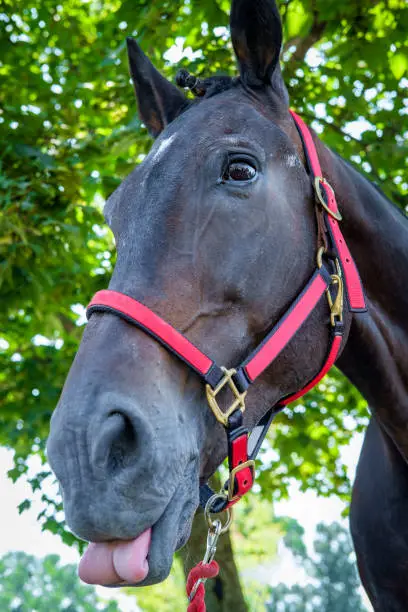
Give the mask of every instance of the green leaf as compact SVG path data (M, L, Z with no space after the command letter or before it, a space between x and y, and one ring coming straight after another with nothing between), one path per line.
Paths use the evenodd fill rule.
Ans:
M391 70L394 76L398 80L400 80L408 69L408 55L401 53L397 53L389 58L389 62Z
M294 0L289 5L286 13L285 28L286 38L289 40L299 37L304 37L309 33L313 20L312 12L310 10L306 10L303 5L299 0Z
M18 510L19 514L20 514L31 507L31 501L27 499L26 499L18 505Z

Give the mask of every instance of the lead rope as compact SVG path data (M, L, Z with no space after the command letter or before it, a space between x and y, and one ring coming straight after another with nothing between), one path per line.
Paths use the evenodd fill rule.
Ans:
M214 559L219 537L228 531L232 520L232 510L226 509L227 515L226 521L223 525L219 518L214 520L211 517L211 511L213 504L221 498L224 500L224 494L215 494L207 502L204 512L204 518L208 526L207 543L206 551L203 560L190 570L187 580L186 590L189 603L187 612L206 612L205 599L205 583L208 578L215 578L218 574L220 569L218 564Z

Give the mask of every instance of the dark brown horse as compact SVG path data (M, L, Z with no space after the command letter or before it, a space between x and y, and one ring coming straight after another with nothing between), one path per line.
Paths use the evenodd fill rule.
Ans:
M200 97L193 103L158 73L132 40L129 44L129 57L141 118L157 140L145 160L123 182L106 204L105 217L115 235L118 257L110 288L137 299L184 333L195 344L226 365L238 363L258 343L297 295L315 268L316 234L314 196L299 136L288 107L288 97L278 64L283 32L274 0L233 0L231 14L231 33L239 68L239 78L209 79L200 84ZM63 490L67 523L76 535L93 543L81 573L90 582L151 584L163 580L170 570L173 553L188 540L192 518L198 504L199 484L211 475L226 455L224 433L207 406L200 378L145 333L112 314L92 314L52 421L47 453ZM345 313L345 346L337 364L369 402L373 415L365 440L353 493L351 524L362 581L377 612L408 610L408 323L408 223L401 213L374 186L314 137L323 172L334 189L343 215L342 230L362 277L369 310L364 314ZM328 345L327 304L321 301L299 332L248 393L246 423L250 429L278 399L299 389L322 367Z

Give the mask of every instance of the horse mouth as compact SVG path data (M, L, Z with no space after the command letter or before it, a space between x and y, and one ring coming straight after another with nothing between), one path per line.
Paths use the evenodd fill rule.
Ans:
M136 537L127 539L118 539L102 542L90 542L79 564L78 575L83 582L90 584L97 584L109 587L142 586L162 582L169 574L172 564L174 553L186 543L190 535L192 522L198 503L198 495L186 495L182 487L178 487L166 508L158 520L150 527L146 529Z
M148 557L151 539L151 527L137 537L128 541L119 540L107 542L90 543L79 564L78 573L82 581L91 584L102 584L107 586L139 583L147 577L149 570Z

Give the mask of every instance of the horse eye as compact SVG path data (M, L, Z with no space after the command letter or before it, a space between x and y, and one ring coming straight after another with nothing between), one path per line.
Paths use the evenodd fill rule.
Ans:
M223 178L224 181L250 181L256 177L257 171L255 167L249 163L245 161L234 161L229 163L224 173Z

